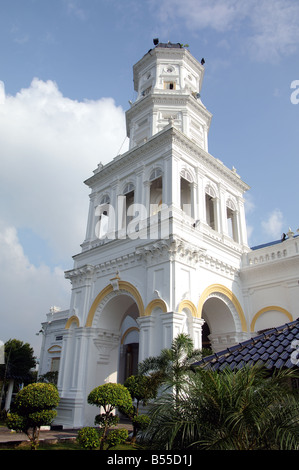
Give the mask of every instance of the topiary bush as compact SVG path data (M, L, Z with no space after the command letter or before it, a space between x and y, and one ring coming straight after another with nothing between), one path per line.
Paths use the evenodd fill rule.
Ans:
M107 436L106 441L108 447L107 450L108 450L113 447L121 444L125 442L128 438L128 433L127 429L118 429L116 430L110 431Z
M103 429L103 433L101 438L100 449L104 449L104 443L106 439L108 429L112 424L115 425L116 423L113 413L116 408L121 408L122 410L126 410L132 406L132 398L127 388L121 384L113 383L107 383L97 387L90 392L87 400L89 404L98 406L99 407L103 407L104 411L101 415L96 416L95 423L99 424Z
M101 438L99 430L96 429L92 427L84 427L79 430L77 436L77 441L82 448L89 450L94 450L100 447L100 442Z
M40 426L50 425L54 419L57 413L55 409L58 405L59 401L59 396L57 388L54 384L46 383L32 383L23 388L16 396L14 404L15 412L7 415L6 425L10 429L24 432L28 437L31 443L31 450L37 450L39 443Z
M134 427L138 430L144 430L148 427L150 423L150 419L148 415L143 414L141 415L136 416L132 419L132 423Z

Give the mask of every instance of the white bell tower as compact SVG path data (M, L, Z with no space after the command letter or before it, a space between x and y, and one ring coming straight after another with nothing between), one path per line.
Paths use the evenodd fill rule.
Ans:
M204 106L201 100L200 95L204 73L204 59L200 63L194 59L190 52L179 44L162 44L158 43L156 47L148 52L133 68L134 82L134 88L137 93L137 100L126 113L127 125L127 133L130 140L130 149L145 142L151 137L161 131L169 122L173 122L175 127L206 151L208 150L208 135L211 119L211 115Z
M90 187L90 203L86 234L81 252L74 256L74 267L65 274L73 285L68 319L65 326L58 386L61 397L57 421L67 426L93 425L93 411L86 403L87 394L95 387L105 382L123 382L128 375L136 372L137 363L149 356L158 355L162 348L169 348L172 341L181 331L193 337L195 349L205 345L201 329L209 329L205 334L214 349L219 350L247 338L243 296L239 275L242 258L248 250L243 196L248 187L234 170L230 170L220 161L208 153L208 134L211 118L200 97L204 71L203 63L198 62L185 47L173 43L162 44L158 43L133 68L137 98L126 113L127 133L130 139L130 148L125 154L116 156L109 164L99 166L84 183Z

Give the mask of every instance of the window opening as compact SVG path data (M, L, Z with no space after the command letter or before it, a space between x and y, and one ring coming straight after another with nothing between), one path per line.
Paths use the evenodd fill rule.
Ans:
M192 192L192 184L183 177L181 175L180 182L180 186L181 206L181 210L183 210L187 215L192 216L192 196L191 198Z
M210 194L206 194L205 196L206 208L206 221L209 226L214 230L216 230L215 221L215 200Z
M229 207L227 207L227 218L228 234L234 241L238 242L238 237L237 222L237 218L236 211Z
M166 81L168 82L164 82L164 89L171 90L175 90L176 88L176 83L172 81Z
M156 214L161 211L162 205L162 191L163 187L162 178L162 171L159 169L154 169L150 177L150 215L152 215Z
M97 237L101 239L102 238L104 238L107 234L109 227L109 214L110 196L106 195L102 197L99 207L98 205L96 208L96 213L95 211L96 216L99 216L98 222L96 223L95 232Z
M125 200L124 209L125 213L123 214L124 218L124 221L123 226L127 226L134 217L132 214L132 216L128 215L128 211L130 207L134 204L134 186L132 183L128 183L125 188L124 191Z

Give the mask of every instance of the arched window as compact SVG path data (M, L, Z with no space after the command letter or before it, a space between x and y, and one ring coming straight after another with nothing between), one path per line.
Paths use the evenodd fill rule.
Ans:
M109 211L110 199L109 195L106 194L101 198L100 203L96 208L95 215L99 217L99 218L96 224L95 231L97 238L103 239L106 236L109 229Z
M206 221L209 226L214 230L217 230L216 206L216 195L215 191L210 184L205 189L205 195L206 217Z
M124 218L124 224L128 225L131 220L133 219L133 215L128 215L128 211L130 207L134 204L135 193L135 189L133 184L131 183L127 183L124 189L124 190L123 194L125 198L124 211L125 209Z
M233 240L237 242L239 241L238 230L238 226L237 213L236 208L234 202L230 199L228 199L226 203L226 212L227 220L228 234Z
M180 202L181 208L187 215L191 216L193 215L192 192L193 179L191 174L190 173L187 169L182 169L180 175Z
M160 211L162 206L162 191L163 187L162 178L162 170L159 168L155 168L151 173L149 181L150 181L150 215L153 215Z

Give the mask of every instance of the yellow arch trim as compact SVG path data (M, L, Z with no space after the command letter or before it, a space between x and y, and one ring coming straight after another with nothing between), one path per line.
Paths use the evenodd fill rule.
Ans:
M62 347L60 345L54 344L56 345L52 345L48 350L48 353L57 353L61 352Z
M139 329L136 327L131 327L127 329L122 336L121 341L121 343L122 345L127 335L132 331L138 331L139 333Z
M143 302L140 294L136 287L130 283L126 281L119 281L118 284L120 290L123 290L131 294L134 298L137 304L139 312L139 316L145 316ZM97 308L100 303L107 295L113 291L113 286L110 284L104 288L97 296L93 302L88 314L85 326L90 328L92 325L94 316Z
M198 317L201 318L202 314L203 304L213 292L218 292L226 296L233 304L236 309L240 319L241 323L242 331L247 331L247 326L245 316L242 308L236 296L232 292L231 290L224 286L219 284L213 284L205 289L201 295L199 300L198 307Z
M268 311L274 310L282 313L287 317L289 321L293 321L293 318L291 314L285 309L281 307L277 306L267 306L269 307L265 307L258 311L253 318L251 324L251 329L250 327L251 332L254 332L255 330L255 325L258 318L264 313Z
M79 319L76 315L74 315L70 317L67 321L66 326L65 324L65 329L69 329L71 325L73 322L77 324L76 325L78 328L80 324Z
M193 303L192 301L188 300L184 300L179 304L178 311L180 314L183 310L184 309L188 309L191 313L193 317L198 317L198 311L196 307Z
M144 315L147 316L151 315L152 311L156 308L161 308L162 312L165 313L167 312L167 306L165 302L161 299L154 299L148 304L145 310Z

